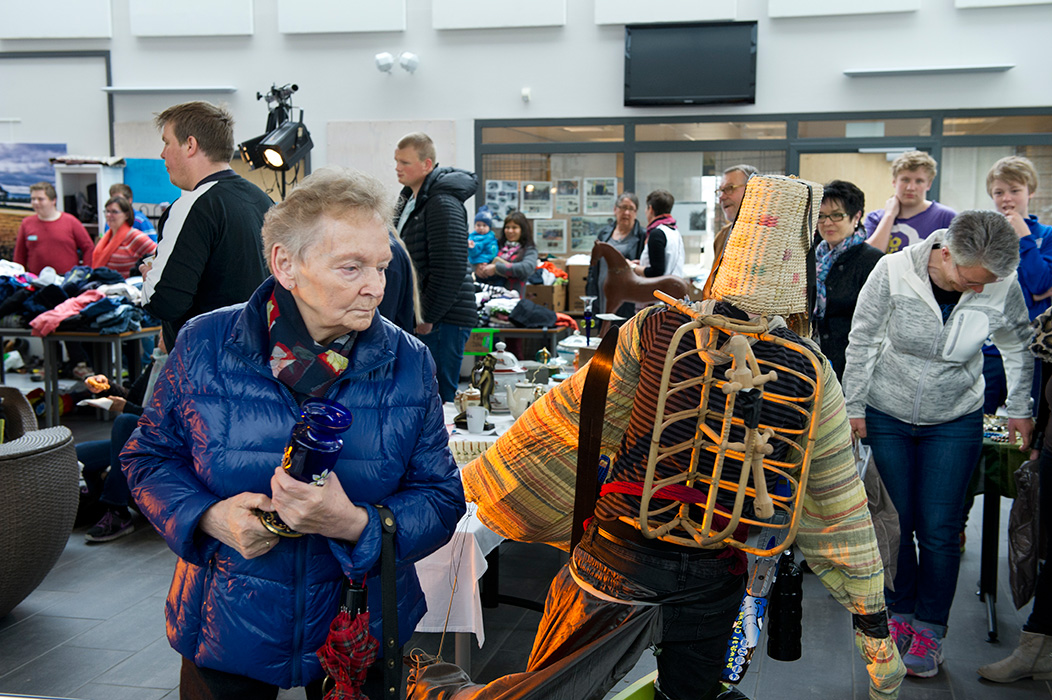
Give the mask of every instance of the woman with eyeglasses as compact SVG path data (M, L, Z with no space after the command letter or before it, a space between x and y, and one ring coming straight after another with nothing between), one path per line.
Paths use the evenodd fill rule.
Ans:
M598 232L596 240L606 242L616 248L629 262L638 261L643 251L646 240L646 235L637 218L639 203L638 197L633 192L623 192L618 196L615 206L615 221ZM590 268L586 284L586 295L598 297L593 304L593 311L600 313L605 312L605 301L602 290L607 276L607 268L605 260L601 259ZM631 302L625 302L615 313L627 318L635 315L635 305Z
M105 232L96 245L93 260L94 267L105 267L119 272L126 280L133 269L137 270L140 260L154 253L157 245L149 236L131 225L134 220L134 213L130 204L124 197L116 196L107 201L104 208L105 216L109 229Z
M1023 449L1028 449L1033 430L1030 391L1034 365L1026 347L1030 337L1029 316L1015 271L1019 260L1019 240L1005 216L997 212L967 210L955 216L948 229L937 231L924 240L880 259L861 291L850 331L843 382L852 434L871 446L874 459L900 517L901 537L893 590L886 590L891 631L910 675L928 677L936 675L943 660L943 641L956 586L961 555L959 537L965 492L981 451L983 432L983 343L991 336L1004 358L1008 388L1007 411L1010 443L1021 437Z
M866 244L867 233L861 223L865 205L864 194L854 183L835 179L824 186L823 198L818 219L817 231L822 240L816 247L817 297L814 316L823 354L829 359L838 378L842 380L845 361L844 356L858 295L870 273L884 253Z

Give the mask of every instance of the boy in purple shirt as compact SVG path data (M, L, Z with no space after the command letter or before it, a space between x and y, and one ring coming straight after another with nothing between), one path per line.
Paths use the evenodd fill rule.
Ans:
M882 251L892 253L924 239L933 232L948 227L956 212L949 208L927 199L926 195L930 189L937 172L937 162L927 154L920 151L908 151L899 156L892 164L893 187L896 193L886 201L884 209L873 211L865 218L864 225L869 236L867 243Z

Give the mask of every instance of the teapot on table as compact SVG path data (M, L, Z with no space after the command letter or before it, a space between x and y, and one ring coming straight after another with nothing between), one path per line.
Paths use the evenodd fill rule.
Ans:
M531 383L524 381L519 381L514 386L507 389L507 395L509 407L512 415L516 419L523 414L530 405L545 393L545 389L542 385Z

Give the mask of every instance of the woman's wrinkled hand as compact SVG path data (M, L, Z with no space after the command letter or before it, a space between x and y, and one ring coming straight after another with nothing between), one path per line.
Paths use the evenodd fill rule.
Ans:
M851 418L849 421L851 429L852 440L853 442L859 439L865 439L867 435L865 418Z
M246 559L251 559L267 553L277 545L280 538L266 529L259 520L259 511L274 511L270 498L263 494L246 492L221 501L215 504L205 512L199 522L199 529L238 551Z
M288 475L282 468L277 467L271 481L273 507L283 521L296 531L306 534L317 534L336 539L356 541L368 522L368 515L364 508L353 505L335 473L330 473L321 485L303 483Z

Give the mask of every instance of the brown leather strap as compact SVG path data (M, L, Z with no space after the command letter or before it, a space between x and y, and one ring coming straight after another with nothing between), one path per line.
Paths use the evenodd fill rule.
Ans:
M605 418L606 400L618 333L616 328L607 332L589 363L581 398L578 443L578 458L573 519L570 546L571 552L583 535L585 520L592 515L598 494L598 471L601 454L601 440Z

